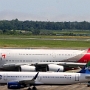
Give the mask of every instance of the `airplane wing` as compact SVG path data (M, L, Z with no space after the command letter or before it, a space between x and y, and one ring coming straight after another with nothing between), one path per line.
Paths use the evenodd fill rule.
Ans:
M63 66L65 70L65 71L70 70L81 68L85 66L86 64L87 63L82 63L70 62L47 62L49 63L45 62L43 63L42 61L40 64L40 62L36 65L42 66L51 64L56 65Z
M86 63L82 63L72 62L40 62L35 65L46 65L51 64L60 65L66 67L74 67L72 68L77 67L81 67L81 68L86 65Z
M0 68L2 70L6 70L10 71L13 70L17 71L20 66L26 65L30 66L32 64L28 64L24 63L26 64L20 63L13 63L9 64L3 64Z
M43 65L48 64L53 64L62 65L66 66L67 65L73 65L78 66L82 66L86 65L86 63L82 63L72 62L40 62L36 64L41 65L45 64Z
M39 66L41 68L50 64L61 66L63 66L66 70L64 71L67 71L67 68L71 70L73 70L69 68L76 68L80 67L81 69L85 64L86 66L86 63L82 63L70 62L37 62L39 63L35 63L31 65L32 64L26 64L28 63L22 64L24 63L18 63L8 64L4 64L2 67L2 68L10 70L8 69L13 69L11 70L15 69L19 68L18 67L26 65L29 66L33 66L38 67Z
M35 81L38 76L39 72L37 72L37 74L30 80L23 80L19 81L20 84L24 84L23 83L27 85L28 85L32 84L30 85L35 84Z
M86 63L82 63L72 62L37 62L39 63L30 64L24 63L26 64L20 63L16 63L8 64L4 64L3 67L10 67L8 66L13 67L14 67L22 65L42 65L53 64L66 66L68 65L69 66L82 66L86 65Z
M65 71L77 69L82 68L87 64L85 63L80 63L68 62L64 62L66 63L61 63L57 65L62 65L64 67Z
M69 66L78 67L76 66L82 67L86 65L86 63L81 63L69 62L61 62L57 65Z

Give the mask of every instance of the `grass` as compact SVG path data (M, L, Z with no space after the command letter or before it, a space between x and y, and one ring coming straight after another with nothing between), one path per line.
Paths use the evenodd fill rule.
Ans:
M32 36L33 35L28 36L24 35L0 35L0 47L3 48L8 48L8 47L12 48L16 47L14 48L89 48L90 46L90 41L87 40L90 39L90 37L88 36L48 36L42 35L44 36L40 35ZM51 39L65 39L67 40L49 40ZM66 39L78 39L76 41L72 40L74 41L69 40ZM35 39L29 39L31 38L37 38ZM48 40L43 40L46 39Z
M19 47L23 48L30 47L39 47L44 48L42 47L47 48L89 48L90 46L90 41L74 41L60 40L46 40L36 39L38 40L34 39L0 39L0 47L18 47L19 49Z
M89 39L90 37L90 36L54 36L50 35L52 36L48 35L0 35L0 39L11 39L15 38L13 39L17 38L21 39L19 38L47 38L60 39L65 39L70 38L79 39L77 38L82 39Z

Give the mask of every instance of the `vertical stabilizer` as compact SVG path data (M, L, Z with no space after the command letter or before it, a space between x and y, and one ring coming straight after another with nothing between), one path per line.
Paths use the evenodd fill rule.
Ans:
M82 69L82 70L77 73L89 73L90 75L90 62L88 62Z

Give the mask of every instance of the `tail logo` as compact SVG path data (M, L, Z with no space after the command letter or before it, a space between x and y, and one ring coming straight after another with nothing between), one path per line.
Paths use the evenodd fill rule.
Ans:
M86 67L85 66L85 70L90 70L90 66Z
M7 56L4 54L2 54L2 57L5 58Z

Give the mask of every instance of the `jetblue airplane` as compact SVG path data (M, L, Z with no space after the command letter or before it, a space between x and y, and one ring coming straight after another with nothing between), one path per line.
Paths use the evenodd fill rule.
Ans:
M34 86L39 85L68 85L78 83L82 83L90 81L90 62L88 62L84 67L84 68L77 73L72 73L68 72L70 73L64 72L0 72L0 84L7 84L7 88L10 89L19 89L27 87L29 87L28 89L29 90L31 90L30 86L31 87L32 86L33 86L32 90L37 90L36 89L36 87Z
M68 70L70 70L74 68L77 68L79 66L81 67L85 65L90 59L90 49L86 50L74 50L58 49L0 49L0 69L5 70L21 71L55 71L59 70L61 72Z

